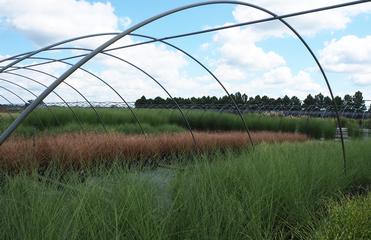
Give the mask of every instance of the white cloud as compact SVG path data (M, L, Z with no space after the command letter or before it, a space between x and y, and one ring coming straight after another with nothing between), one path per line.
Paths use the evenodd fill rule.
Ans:
M46 4L43 0L28 1L14 0L0 0L0 16L4 17L8 26L21 33L39 45L62 40L72 37L93 33L118 31L120 26L126 27L131 24L131 19L126 17L120 18L114 14L114 10L109 2L104 3L100 2L90 3L86 1L67 0L63 1L51 0ZM157 45L152 44L113 52L117 55L138 65L156 78L175 96L193 95L206 92L201 83L205 76L190 76L184 72L189 62L184 56L173 50ZM105 79L129 100L134 100L144 94L150 96L167 96L160 87L142 73L114 59L101 56L98 56L86 66L96 70L94 72ZM114 100L119 100L109 88L101 84L85 73L78 71L66 80L89 97L97 101L103 100L107 101ZM76 45L92 48L107 40L113 36L79 41ZM62 84L57 90L68 99L74 101L83 100ZM135 43L129 36L115 43L112 47ZM44 88L24 81L25 86L40 92ZM54 69L47 65L47 72L58 76L62 69ZM49 84L51 80L45 77L37 77ZM74 54L80 54L80 51L73 51ZM58 100L52 96L47 99ZM14 81L19 81L14 76ZM36 73L29 76L36 76Z
M273 51L267 51L258 44L267 37L283 37L288 33L280 23L268 23L244 28L235 28L216 33L212 41L200 46L204 54L207 50L217 58L210 66L231 92L236 91L246 92L250 95L267 94L271 96L292 95L303 97L310 93L326 92L323 88L313 80L307 71L293 72L283 57ZM100 2L90 3L85 0L49 0L47 5L43 0L26 1L18 0L0 0L0 24L6 24L40 45L76 36L100 32L115 32L121 28L131 26L131 18L116 16L112 5L108 2ZM218 84L207 75L193 75L187 72L189 65L189 60L174 50L158 45L152 44L113 52L115 54L136 64L158 79L174 96L194 96L224 94ZM160 87L142 73L116 60L98 55L91 63L87 65L119 91L126 100L134 100L143 95L168 97ZM355 50L350 46L371 46L369 39L367 42L350 39L352 43L347 47L345 43L348 39L331 41L323 52L327 51L321 59L331 71L352 73L351 79L358 84L369 84L369 73L364 69L371 53L365 47ZM350 23L353 16L370 10L371 4L365 4L360 7L353 7L300 17L288 20L302 33L312 35L323 30L336 30L343 29ZM86 94L89 99L97 101L121 101L111 90L85 73L78 71L67 81ZM258 4L280 14L342 2L334 0L327 1L317 0L306 2L290 0L279 1L271 0L260 0ZM233 13L236 22L267 16L245 7L236 7ZM70 101L83 100L64 86L60 86L57 90ZM111 37L104 37L78 43L80 45L93 47ZM127 37L113 46L119 46L135 43L132 38ZM46 70L56 75L64 70L50 65ZM43 88L25 82L30 88L39 91ZM43 82L51 84L51 79L37 75ZM52 101L59 101L51 96Z
M334 39L329 42L321 52L320 56L321 61L327 70L333 72L340 73L344 73L348 75L350 80L358 84L363 85L371 85L371 36L359 37L352 35L348 35L338 39Z
M189 60L186 56L175 50L159 45L150 44L134 48L128 48L117 51L114 54L138 66L151 75L167 89L173 96L193 96L201 94L208 94L204 91L212 90L213 87L209 77L202 75L191 76L186 70L189 64ZM106 70L101 75L115 84L118 90L130 94L126 95L133 101L143 95L149 97L153 97L157 96L168 97L164 90L156 83L143 73L131 66L115 59L104 57L101 62ZM135 42L128 38L124 44L134 43Z
M132 20L128 17L123 17L119 18L119 22L121 26L122 25L125 29L126 28L132 24Z
M10 63L8 62L12 60L8 60L4 61L4 60L10 57L9 55L4 55L0 54L0 61L3 61L3 62L0 63L0 66L4 65L8 63Z
M212 62L215 70L222 79L227 79L227 81L233 81L231 88L238 90L244 89L251 94L258 94L264 92L269 92L272 96L286 94L291 95L295 95L303 97L309 93L328 92L322 86L312 79L309 73L303 70L295 73L291 70L284 58L274 51L267 51L258 44L269 37L284 37L290 34L286 27L278 22L271 22L240 28L235 28L222 31L215 34L213 40L213 47L217 49L220 55L220 60ZM288 20L301 34L308 35L314 35L324 30L330 30L334 31L346 28L351 21L353 17L362 13L371 11L371 4L362 4L364 5L355 6L292 18ZM346 1L332 0L327 1L317 0L306 2L291 0L276 1L274 0L260 0L257 4L270 10L278 14L282 14L340 3ZM259 19L270 16L255 9L243 6L239 6L234 9L233 14L236 22L240 22ZM353 75L355 83L363 83L367 82L368 75ZM362 52L358 54L358 58L367 56L371 56L369 53ZM338 67L345 63L344 59L339 59ZM346 67L355 67L348 64ZM232 23L227 23L224 25L229 25ZM355 44L349 44L350 47Z
M276 97L284 95L292 96L294 95L303 98L310 93L315 93L324 92L327 90L313 80L308 72L302 70L295 74L292 71L288 66L281 67L275 68L267 72L257 79L250 82L250 86L252 86L257 93L261 94L265 94Z
M108 2L104 3L100 2L90 3L84 0L76 1L78 0L50 0L46 1L42 0L34 0L30 1L18 0L0 0L0 16L2 16L6 24L17 31L25 35L36 43L40 45L82 35L94 33L118 31L119 18L115 15L113 6Z
M251 70L265 70L284 65L286 64L284 58L272 51L267 52L262 49L255 44L258 42L259 38L255 32L248 28L243 29L239 28L235 28L216 33L214 40L215 43L220 46L219 49L221 56L223 60L231 65L239 66L244 68L248 68Z
M315 13L289 18L286 20L302 34L307 35L313 35L324 30L339 30L344 29L351 22L351 18L362 13L371 12L371 3L365 3L363 4ZM279 15L289 13L327 6L346 2L350 2L347 0L316 0L308 1L286 0L259 0L256 4L267 9L268 10ZM261 11L244 6L237 6L233 12L234 17L237 22L241 22L270 17L270 15ZM282 37L285 33L290 32L282 26L284 25L277 22L270 22L252 26L255 30L266 37L274 36L277 37Z
M246 73L239 68L229 64L225 63L220 63L222 64L218 64L214 72L216 76L220 76L218 77L223 81L235 81L233 82L244 80L246 79Z

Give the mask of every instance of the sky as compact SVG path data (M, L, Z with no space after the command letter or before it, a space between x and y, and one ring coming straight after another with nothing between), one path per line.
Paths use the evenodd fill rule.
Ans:
M266 95L271 97L296 96L302 99L307 95L321 93L329 96L329 91L316 63L299 39L282 23L275 21L240 27L200 35L167 40L172 44L186 51L212 71L228 92L233 93L238 91L249 96ZM153 43L109 52L117 57L99 55L84 65L82 70L78 70L66 80L66 84L61 84L55 91L67 101L85 101L75 88L90 101L134 101L143 95L150 97L160 96L187 97L208 95L222 96L227 93L218 82L203 68L185 54L162 43ZM80 36L98 33L116 33L121 32L155 15L171 9L200 1L170 0L31 0L0 0L0 60L22 53L35 50L53 43ZM371 1L360 5L293 17L285 19L307 42L322 65L335 94L341 96L360 90L366 99L371 99ZM203 6L184 11L162 18L136 30L135 33L158 38L270 17L267 13L250 7L233 4L217 4L210 6ZM57 63L35 66L28 70L20 69L0 74L0 103L6 103L5 98L15 103L32 100L66 70L81 58L74 58L62 63ZM284 14L350 1L336 0L251 0L246 2L257 5L277 14ZM110 35L71 42L59 47L78 47L88 49L94 49L112 37ZM58 49L38 54L34 57L59 59L76 55L87 54L87 50L64 50ZM118 47L146 41L140 37L127 36L115 43L112 47ZM17 63L17 68L45 61L37 58ZM54 93L44 101L49 102L58 102L62 101ZM3 61L0 66L4 66L10 61ZM27 91L16 85L26 87ZM109 86L113 87L117 92L112 91ZM45 71L47 75L36 71Z

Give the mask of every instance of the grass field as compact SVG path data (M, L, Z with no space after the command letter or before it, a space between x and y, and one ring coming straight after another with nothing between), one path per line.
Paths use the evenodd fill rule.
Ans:
M39 109L28 117L28 118L17 131L18 134L25 135L33 135L35 131L56 132L77 132L81 131L98 132L104 132L105 130L101 123L102 121L109 132L120 132L134 134L140 133L141 129L133 116L129 110L121 109L96 109L100 117L98 117L93 110L82 108L74 108L74 111L81 123L81 126L72 113L67 108L53 108L54 116L47 109ZM253 131L296 132L303 133L313 138L321 138L330 139L335 137L336 121L332 119L297 117L270 116L262 114L245 114L244 118L249 129ZM178 132L187 130L187 125L178 110L158 109L134 109L136 116L142 125L144 131L148 133L165 132ZM225 131L238 130L244 130L244 125L238 115L226 113L219 113L210 111L188 110L184 110L184 113L189 122L191 128L200 131L210 131L221 130ZM343 119L342 124L349 129L349 134L353 137L359 137L360 133L359 129L361 125L355 120L347 119ZM0 130L8 126L12 119L8 117L3 116L0 122ZM365 122L366 127L371 123Z
M46 109L39 109L28 118L10 139L0 146L0 239L258 239L345 239L371 239L366 220L371 219L368 194L371 188L371 142L359 139L359 124L356 120L342 119L352 137L346 142L347 174L344 174L343 162L340 142L332 140L319 141L318 138L333 139L336 123L333 119L296 118L251 114L244 116L256 145L252 149L240 118L234 114L196 111L184 111L194 132L197 148L193 143L192 138L179 112L171 110L145 109L134 110L145 133L141 135L141 129L128 110L112 109L97 109L107 131L103 128L94 112L80 108L73 108L82 124L63 108L54 108L58 122ZM9 116L0 115L0 131L12 121Z
M51 168L41 175L36 172L21 172L16 175L1 174L0 208L0 239L6 239L313 239L317 232L323 232L322 221L328 217L327 207L331 207L333 202L343 199L344 194L355 196L359 193L358 189L365 188L371 184L371 155L370 142L351 141L347 143L348 155L348 175L343 174L340 149L337 142L314 142L303 143L261 144L253 151L215 153L211 155L196 156L186 164L182 164L183 170L129 170L118 163L108 168L104 166L93 168L83 173L71 171L63 174Z

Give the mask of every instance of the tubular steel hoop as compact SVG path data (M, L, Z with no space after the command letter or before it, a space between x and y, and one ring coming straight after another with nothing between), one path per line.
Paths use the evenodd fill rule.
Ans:
M0 88L10 93L15 96L19 99L25 104L27 104L27 102L20 96L11 90L3 86L0 86ZM44 124L38 115L36 113L36 118L37 116L38 120L43 127L44 125Z
M68 108L72 113L79 124L81 129L83 130L83 129L81 121L73 110L70 106L59 94L54 91L51 92L54 93ZM22 74L15 73L6 71L2 73L9 74L21 77L36 83L39 85L43 86L43 87L47 88L47 85L44 84L34 79L29 77ZM29 69L21 67L11 67L16 70L21 69L29 70ZM48 109L50 108L46 105L46 106ZM54 117L56 118L56 117L53 112ZM9 81L7 80L7 82L11 82ZM51 110L52 112L52 109Z
M195 62L209 73L218 83L223 89L226 93L233 103L235 107L247 133L252 146L254 146L254 144L250 134L250 132L247 125L237 104L226 88L213 72L197 59L190 54L186 51L174 45L163 40L159 40L155 38L147 36L140 34L131 34L129 35L142 37L146 38L150 38L153 40L157 40L181 52L190 58Z
M37 95L33 92L26 88L18 84L8 80L0 77L0 81L5 82L14 86L16 86L31 94L32 96L37 97ZM45 105L47 110L51 113L53 117L56 121L57 125L59 122L56 116L52 110L46 105Z
M196 146L197 144L196 140L188 120L185 116L183 112L177 102L161 83L156 80L155 78L145 71L139 67L132 63L117 56L107 53L102 52L101 54L107 55L108 56L119 60L135 68L143 73L150 78L160 86L172 100L175 104L180 112L184 121L185 121L187 127L191 134L194 145ZM145 135L144 131L138 119L134 113L133 113L132 109L128 103L118 94L117 91L102 79L94 74L84 69L80 68L80 69L85 71L91 74L103 82L117 93L122 99L125 103L131 110L140 127L141 128L144 135ZM93 51L92 49L80 48L53 48L46 51L53 50L69 50L71 49L76 50L89 51ZM72 64L59 60L53 59L53 61L61 62L65 63L69 65L73 65ZM40 58L32 57L30 58L41 59L49 59L47 58ZM46 73L44 73L55 78L57 78L56 77ZM9 71L5 71L6 74Z
M148 24L164 17L178 12L197 7L202 6L218 4L232 4L248 6L265 12L269 14L280 21L290 29L299 39L301 41L312 56L319 68L325 80L333 102L340 131L343 156L344 171L346 175L346 161L345 148L342 130L341 129L341 124L337 106L334 100L332 90L326 75L322 67L314 53L306 42L296 30L284 20L277 15L264 8L248 3L236 1L208 1L206 2L196 3L173 9L145 20L137 24L116 36L107 41L92 52L79 61L72 67L66 71L30 104L4 132L0 135L0 145L4 142L17 127L37 106L55 88L75 71L99 53L120 39L138 29ZM1 72L21 61L48 48L54 47L51 45L31 53L9 64L0 70ZM367 2L369 1L357 1L358 3Z
M63 84L67 85L69 87L79 94L90 106L93 110L94 111L97 118L100 122L105 132L107 132L107 130L104 123L99 114L94 107L86 97L79 91L76 88L64 81ZM10 73L9 71L5 72L4 73L16 75L32 81L35 81L32 78L18 74L14 73ZM57 77L47 74L48 75L54 77L52 78L56 78Z
M142 134L146 135L144 130L136 115L132 109L131 107L119 93L109 84L101 78L99 77L95 74L81 67L79 69L87 73L102 82L115 92L127 106L129 109L131 113L141 130ZM35 71L40 73L51 77L55 79L58 79L55 76L43 71L31 68L27 66L23 66L25 67L19 67L19 69L27 69L25 70ZM73 64L70 63L62 60L52 59L53 58L35 57L31 57L28 59L36 59L49 60L53 60L53 62L59 62L68 65L72 66ZM87 101L90 106L94 111L97 115L98 114L93 105ZM82 95L83 94L76 90L78 89L72 88L75 91L80 95ZM12 72L12 70L8 70L3 73L8 73ZM101 119L101 116L97 116L98 119ZM101 121L102 123L102 120L98 120Z
M11 105L14 106L16 105L14 104L9 100L7 98L0 94L1 99L2 98ZM15 119L15 118L11 113L7 112L11 119L12 118L14 121Z
M231 100L238 114L247 133L252 146L254 146L253 140L252 140L250 132L240 110L235 101L222 83L213 73L213 72L197 59L190 54L186 51L172 44L167 42L147 35L139 34L135 34L131 33L130 36L142 37L143 38L151 39L157 42L158 41L171 47L179 51L184 54L191 59L208 72L208 74L212 76L222 88L223 90L228 96ZM44 51L55 50L89 50L87 49L80 48L74 47L53 47L52 49L48 49ZM111 51L126 48L126 46L122 46L124 47L118 47L114 49L109 49L105 51L101 52L104 53ZM105 35L116 35L118 34L112 33L102 33ZM73 57L76 58L74 57L86 56L85 54L83 55L79 55ZM30 66L41 65L39 64L35 64L33 65L28 65ZM62 60L70 59L72 58L66 58ZM111 89L115 91L112 87L109 86ZM53 62L58 60L53 59ZM121 95L120 97L124 102L126 101L121 98ZM90 48L89 51L93 51ZM31 57L27 59L32 59L32 57ZM13 57L16 58L17 56ZM188 122L187 125L189 125ZM52 62L47 62L50 63Z
M262 19L235 24L230 25L226 26L213 28L205 30L192 32L188 33L171 36L160 38L157 40L166 40L183 37L201 34L215 31L238 27L256 24L259 23L267 22L279 19L288 18L307 14L339 8L363 3L370 2L371 0L358 0L356 1L348 2L340 4L332 5L324 7L318 8L302 11L286 14L281 15L276 17L270 17ZM56 46L72 41L76 41L85 38L100 36L104 36L101 34L92 34L88 35L82 36L59 42L52 45ZM34 53L35 51L25 53L16 55L12 57L7 58L0 60L0 63L11 60L16 57L24 56L30 54ZM157 41L151 41L138 43L131 45L127 45L129 47L146 44L151 43ZM19 63L17 62L13 62L8 65L13 65ZM26 57L19 61L19 62L28 58ZM49 47L46 47L39 50L41 50ZM7 68L8 66L2 67ZM118 34L117 32L113 34ZM1 73L1 68L0 71Z
M137 69L150 78L157 84L162 88L175 104L180 112L184 121L185 121L187 127L191 134L194 144L197 145L195 137L188 121L180 107L177 102L162 84L157 81L154 77L145 71L141 68L134 64L115 55L103 52L100 53L116 59L129 65ZM72 50L93 51L92 49L80 48L74 47L76 48L58 48L48 49L51 50ZM92 72L91 74L103 82L117 93L122 99L130 109L132 109L131 108L127 102L118 94L116 90L103 80L94 74ZM143 132L144 134L144 131L138 119L132 110L131 110L135 117ZM58 60L52 60L60 62L59 61L63 62L64 61ZM66 64L73 65L69 63L68 63ZM44 58L42 59L46 59L48 58Z

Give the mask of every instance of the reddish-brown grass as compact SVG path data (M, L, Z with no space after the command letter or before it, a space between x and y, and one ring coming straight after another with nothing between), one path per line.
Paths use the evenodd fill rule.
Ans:
M234 149L240 149L249 145L249 141L246 133L242 132L216 132L212 133L200 132L195 132L195 138L197 142L197 148L193 143L190 133L184 133L152 135L145 137L141 135L105 134L63 134L55 136L42 136L34 139L19 137L14 137L3 144L0 148L0 168L13 169L26 168L38 166L48 166L52 161L63 167L72 166L77 167L98 163L110 162L114 160L142 162L162 160L167 156L196 152L209 152L217 150ZM303 134L263 132L253 132L252 137L254 143L269 142L296 141L304 141L309 138Z

